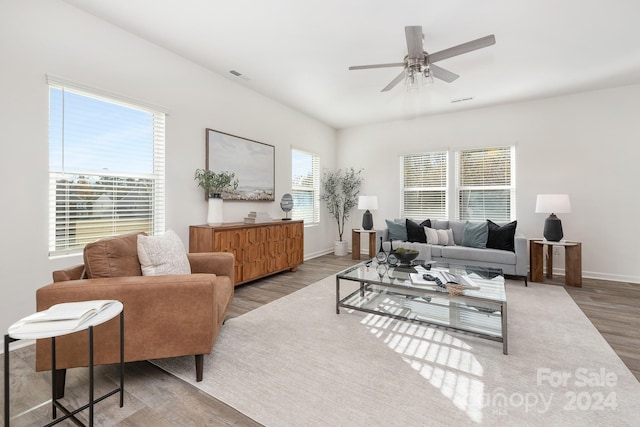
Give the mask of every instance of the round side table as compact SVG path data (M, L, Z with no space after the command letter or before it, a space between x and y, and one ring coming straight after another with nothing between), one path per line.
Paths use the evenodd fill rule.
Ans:
M123 393L124 389L124 318L123 305L119 300L114 302L85 321L75 328L70 330L43 330L37 331L24 329L25 320L31 316L24 318L10 326L7 333L4 337L4 383L5 393L4 410L5 426L9 427L10 415L10 399L9 394L10 388L9 373L9 343L21 340L32 340L50 338L52 351L52 415L53 421L46 426L51 426L71 417L78 425L85 425L74 415L88 408L89 412L89 425L93 427L94 409L94 404L116 393L120 393L120 407L123 407L124 399ZM56 399L56 379L55 370L56 366L55 351L55 337L70 334L88 329L89 337L89 359L88 363L90 383L89 390L89 403L74 410L69 410ZM93 328L114 318L119 315L120 319L120 382L119 387L97 398L94 397L94 333ZM61 410L65 415L57 419L57 409Z

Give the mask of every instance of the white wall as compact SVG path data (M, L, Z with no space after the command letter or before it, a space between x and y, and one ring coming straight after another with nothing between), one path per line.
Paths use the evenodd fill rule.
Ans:
M545 214L534 214L536 195L540 193L567 193L571 196L572 214L558 214L563 222L565 239L582 241L583 276L640 283L640 250L637 242L640 234L640 119L640 86L636 85L554 98L383 124L346 129L338 132L338 167L365 167L363 193L378 195L380 210L373 212L375 227L384 227L384 219L399 217L399 154L439 149L516 145L517 229L528 237L541 237ZM564 254L555 260L555 267L564 268ZM357 227L362 214L359 210L351 222Z
M48 90L45 73L165 107L170 111L167 121L166 150L167 166L166 225L177 232L187 247L189 224L205 224L207 205L193 178L195 169L205 167L205 128L212 128L274 145L276 149L276 203L225 202L225 222L240 221L250 210L266 210L274 217L282 217L278 202L282 194L291 190L291 166L290 151L292 146L319 154L325 167L335 166L335 130L183 59L173 54L57 0L31 0L27 1L1 1L0 13L0 194L4 207L1 216L2 231L0 297L0 330L6 330L10 324L35 310L35 290L50 282L53 270L82 262L79 256L49 260L47 236L48 134ZM333 244L333 223L305 228L305 257L331 250Z

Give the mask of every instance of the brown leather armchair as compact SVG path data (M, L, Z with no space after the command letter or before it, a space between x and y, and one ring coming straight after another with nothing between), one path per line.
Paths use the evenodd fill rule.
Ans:
M85 264L53 272L54 282L36 290L37 311L44 310L57 303L89 300L112 299L121 301L124 306L124 352L125 362L190 355L195 355L197 381L201 381L203 373L203 355L211 352L232 300L234 291L234 256L229 253L201 253L187 254L193 274L160 276L124 275L128 271L112 267L119 262L121 268L123 259L135 268L137 257L135 246L136 234L101 240L106 243L97 248L99 252L103 252L110 256L111 268L120 277L104 277L88 278L86 273L90 270L85 247ZM59 398L63 396L66 368L88 366L88 334L84 331L56 338L56 370L58 389L56 393ZM119 343L119 320L116 318L95 328L94 357L95 364L107 364L120 362ZM51 370L51 348L50 339L37 340L36 349L36 371Z

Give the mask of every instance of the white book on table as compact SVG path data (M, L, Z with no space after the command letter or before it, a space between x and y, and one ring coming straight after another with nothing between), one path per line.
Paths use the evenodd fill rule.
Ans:
M14 324L9 332L12 333L27 333L55 331L70 331L80 326L89 319L110 306L116 302L115 300L93 300L89 301L74 302L57 304L44 311L37 312L20 320Z

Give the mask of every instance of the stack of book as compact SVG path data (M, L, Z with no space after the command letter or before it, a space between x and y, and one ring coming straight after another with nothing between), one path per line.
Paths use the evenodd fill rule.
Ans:
M273 220L268 213L264 212L257 212L251 211L253 212L249 212L248 216L244 218L244 222L247 223L262 223L269 222L273 221Z

